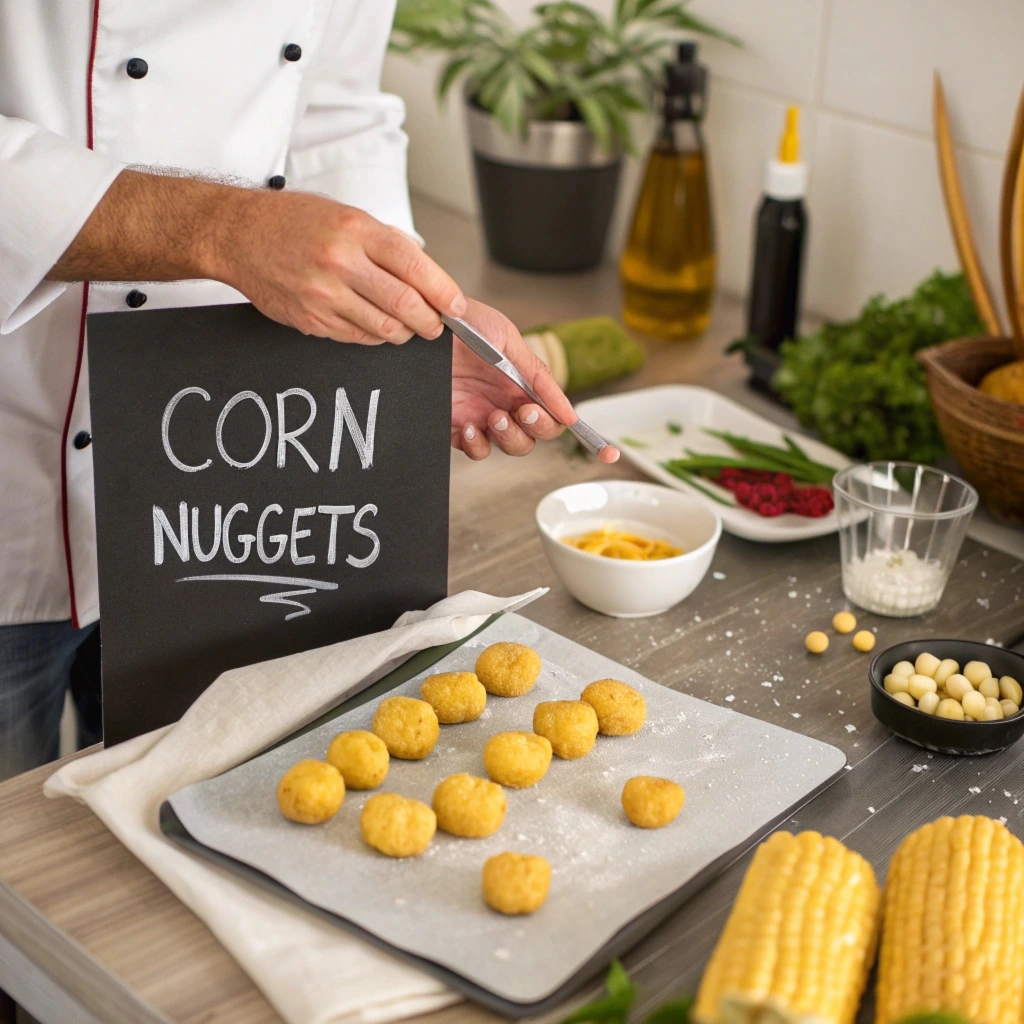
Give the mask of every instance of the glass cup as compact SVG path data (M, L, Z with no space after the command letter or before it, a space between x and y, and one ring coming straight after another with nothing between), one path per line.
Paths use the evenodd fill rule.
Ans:
M835 475L833 486L840 538L843 591L851 602L871 612L892 617L910 617L930 611L939 603L979 498L974 488L960 478L931 467L908 462L874 462L848 467Z

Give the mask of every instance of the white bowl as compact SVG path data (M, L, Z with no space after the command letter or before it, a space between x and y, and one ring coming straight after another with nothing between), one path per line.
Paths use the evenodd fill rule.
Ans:
M537 506L536 520L547 558L561 581L577 600L600 613L616 617L640 617L662 613L689 596L707 573L722 530L722 521L704 500L658 485L642 482L614 481L573 484L547 494ZM664 539L683 549L680 556L650 561L623 560L587 553L566 544L563 538L580 535L608 525L654 539Z

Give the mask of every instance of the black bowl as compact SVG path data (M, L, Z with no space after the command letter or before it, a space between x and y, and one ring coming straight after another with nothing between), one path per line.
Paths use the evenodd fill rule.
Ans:
M1024 684L1024 656L986 643L960 640L928 639L899 643L880 653L872 660L869 671L872 710L878 720L899 737L926 749L945 754L974 755L992 753L1008 747L1024 735L1024 711L1005 719L990 721L958 721L927 714L894 699L884 690L883 681L899 661L915 662L920 654L928 652L940 659L953 658L963 667L969 661L978 660L988 664L996 678L1006 674Z

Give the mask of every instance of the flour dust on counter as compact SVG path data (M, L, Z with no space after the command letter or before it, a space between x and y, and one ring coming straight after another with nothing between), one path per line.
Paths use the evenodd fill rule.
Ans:
M88 323L102 636L104 732L108 744L174 721L220 672L389 627L405 610L425 608L447 594L448 494L451 336L402 346L360 347L302 335L243 305L90 315Z

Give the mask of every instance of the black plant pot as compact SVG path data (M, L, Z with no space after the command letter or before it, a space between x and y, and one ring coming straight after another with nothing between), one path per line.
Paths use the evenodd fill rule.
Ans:
M488 250L493 259L510 267L539 272L577 271L592 268L602 261L615 204L621 167L621 155L604 153L585 124L573 121L531 122L526 139L507 134L487 113L467 101L467 113L479 203Z

